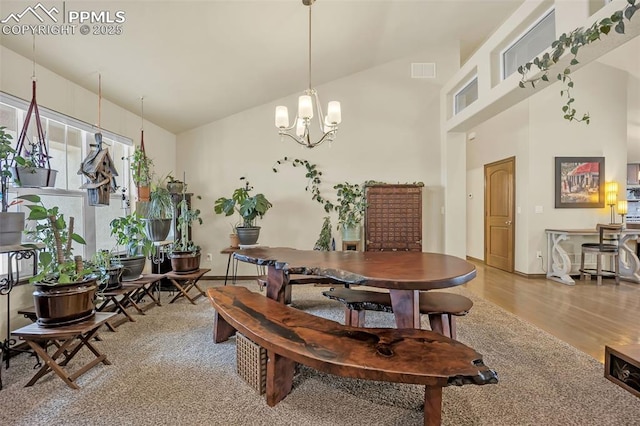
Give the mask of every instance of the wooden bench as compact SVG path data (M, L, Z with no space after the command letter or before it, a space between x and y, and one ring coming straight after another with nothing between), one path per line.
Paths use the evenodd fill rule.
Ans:
M441 420L442 388L449 385L482 384L498 383L497 374L483 364L481 355L463 344L431 331L416 329L403 329L357 328L312 315L285 305L242 287L226 287L208 288L208 296L216 312L214 319L214 341L218 343L226 340L238 331L267 350L268 358L266 376L266 401L269 406L275 406L291 391L295 364L300 363L331 374L353 378L425 385L424 425L439 425Z
M457 339L455 316L462 316L467 314L474 304L471 300L461 295L449 293L427 291L429 292L420 292L419 306L421 314L428 315L432 331L437 332L453 339ZM389 313L393 312L389 293L385 292L362 290L347 288L333 288L329 291L322 292L324 296L339 301L345 305L345 325L350 325L356 327L364 327L366 310L380 311Z

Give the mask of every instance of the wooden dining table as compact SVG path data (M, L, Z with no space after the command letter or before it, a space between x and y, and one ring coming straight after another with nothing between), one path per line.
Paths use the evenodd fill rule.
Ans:
M365 285L389 290L397 328L420 328L419 291L447 288L463 284L476 277L476 269L474 265L460 258L445 254L418 252L371 252L299 250L291 248L252 248L233 253L237 260L267 267L266 297L285 303L285 292L291 274L298 274L322 276L349 285Z

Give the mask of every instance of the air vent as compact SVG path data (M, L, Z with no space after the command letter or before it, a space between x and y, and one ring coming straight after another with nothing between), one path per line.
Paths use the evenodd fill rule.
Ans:
M411 63L411 78L436 78L436 63Z

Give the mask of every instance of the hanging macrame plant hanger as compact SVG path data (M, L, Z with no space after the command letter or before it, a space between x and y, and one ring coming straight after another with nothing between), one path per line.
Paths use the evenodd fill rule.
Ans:
M57 171L51 169L49 156L45 137L36 99L37 89L35 75L32 82L32 97L23 126L17 141L16 152L26 160L20 164L14 162L14 168L15 172L14 177L20 186L25 187L54 187ZM29 151L25 144L32 114L34 117L36 126L37 138L37 142L29 144L31 149Z

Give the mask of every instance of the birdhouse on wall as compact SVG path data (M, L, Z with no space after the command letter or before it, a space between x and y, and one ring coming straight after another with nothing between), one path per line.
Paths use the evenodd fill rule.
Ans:
M118 173L107 149L102 149L102 133L95 133L96 144L91 144L91 150L88 155L83 161L78 174L86 177L89 180L79 188L83 189L87 189L89 205L94 206L109 206L110 193L115 193L117 188L115 177Z

